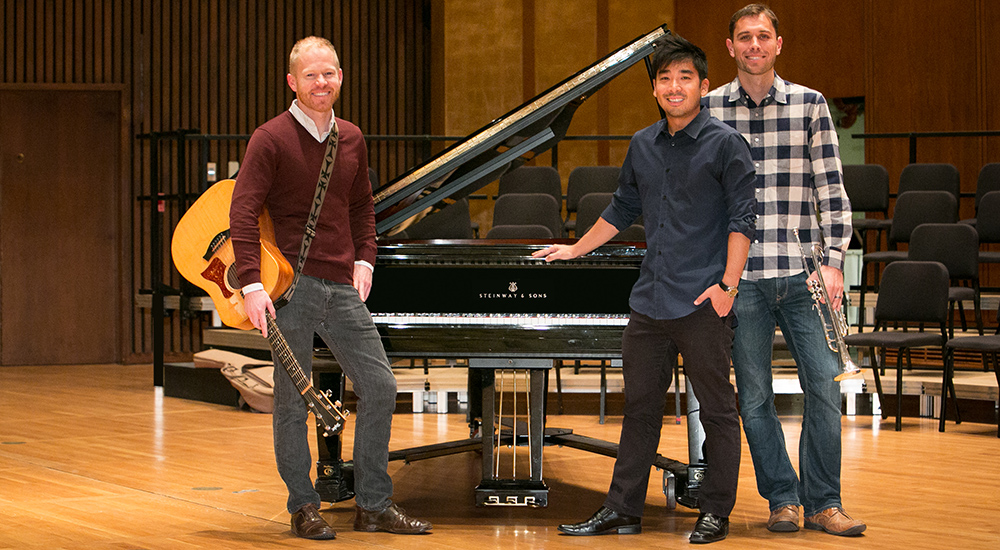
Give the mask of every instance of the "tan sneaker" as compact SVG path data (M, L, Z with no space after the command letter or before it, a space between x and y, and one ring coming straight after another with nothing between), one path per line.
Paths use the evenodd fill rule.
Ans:
M767 530L774 532L795 532L799 530L799 524L800 507L796 505L786 505L773 510L770 514L767 524Z
M808 529L821 530L831 534L842 536L855 536L860 534L865 531L866 526L863 522L853 519L841 508L834 507L822 511L815 515L806 517L804 521L804 527Z

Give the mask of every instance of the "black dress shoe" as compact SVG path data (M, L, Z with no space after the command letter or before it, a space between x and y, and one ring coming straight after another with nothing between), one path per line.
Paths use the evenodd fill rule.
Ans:
M310 503L305 505L297 511L291 515L291 527L292 533L298 537L315 540L327 540L335 538L335 532L329 525L320 515L316 506Z
M689 538L690 543L699 544L716 542L726 538L729 530L729 521L728 517L723 517L708 513L701 513L698 519L694 530L691 534Z
M593 516L584 522L573 524L562 524L558 526L558 530L568 535L581 536L599 535L616 533L621 534L637 534L641 532L641 517L624 515L602 506Z

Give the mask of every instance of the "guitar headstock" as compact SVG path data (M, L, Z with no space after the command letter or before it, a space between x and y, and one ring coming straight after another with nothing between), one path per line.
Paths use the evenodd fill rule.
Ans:
M316 418L318 425L322 426L324 432L324 436L329 437L337 435L343 431L349 412L342 409L342 405L340 401L333 402L325 395L311 389L303 395L309 409Z

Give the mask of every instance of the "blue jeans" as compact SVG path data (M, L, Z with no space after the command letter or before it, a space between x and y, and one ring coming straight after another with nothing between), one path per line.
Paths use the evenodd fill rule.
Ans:
M369 311L354 287L302 275L290 302L277 312L277 325L307 377L311 376L315 332L327 343L347 377L351 380L358 399L356 415L352 416L355 428L353 456L354 466L354 487L357 505L365 509L379 511L389 505L393 487L388 471L388 446L396 396L396 382ZM275 364L275 407L273 415L273 435L277 468L289 492L287 507L291 514L309 502L318 506L322 503L310 477L312 461L308 440L315 432L304 401L285 370L280 367L278 357L272 353Z
M833 379L841 370L836 354L829 349L803 273L790 277L741 282L734 307L740 322L735 331L733 355L741 417L753 460L759 494L768 500L771 511L785 505L802 505L804 515L809 516L831 507L840 506L841 434L841 403L840 384ZM804 398L804 409L799 446L799 478L790 463L781 426L775 408L772 381L772 347L776 322L780 328L795 361Z

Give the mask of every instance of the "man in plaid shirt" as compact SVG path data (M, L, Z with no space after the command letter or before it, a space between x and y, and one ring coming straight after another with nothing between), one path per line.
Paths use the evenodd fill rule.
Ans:
M782 43L775 14L765 6L753 3L733 14L727 46L737 65L737 79L709 93L702 101L714 116L739 131L749 143L757 175L756 192L758 220L734 309L739 322L735 332L733 356L742 419L755 469L759 493L768 500L771 512L766 528L776 532L798 531L800 507L804 507L804 527L846 536L861 534L867 526L844 513L840 496L841 444L841 399L839 383L833 380L842 371L838 357L827 346L824 327L813 309L814 302L807 286L807 272L793 230L798 227L803 248L815 243L823 245L822 274L835 309L840 307L843 290L843 265L852 232L850 205L843 185L838 141L826 102L821 93L778 78L773 68ZM799 478L788 457L772 389L772 342L776 323L780 327L797 365L805 406L800 441Z

